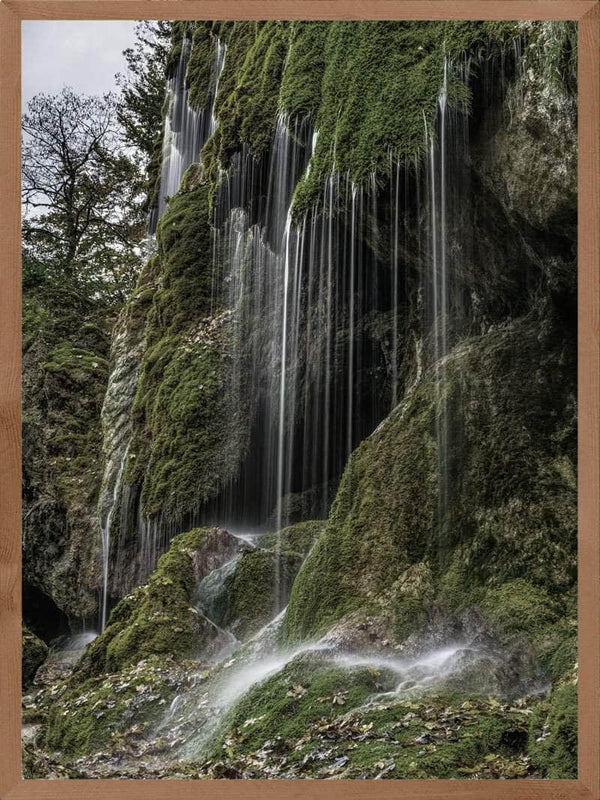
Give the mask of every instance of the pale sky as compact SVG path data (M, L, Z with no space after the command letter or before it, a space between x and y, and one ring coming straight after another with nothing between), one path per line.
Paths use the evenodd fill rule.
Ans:
M65 85L85 94L102 94L116 89L114 74L124 71L125 67L122 51L134 42L135 21L36 21L22 21L22 104L24 108L32 97L39 92L57 94Z

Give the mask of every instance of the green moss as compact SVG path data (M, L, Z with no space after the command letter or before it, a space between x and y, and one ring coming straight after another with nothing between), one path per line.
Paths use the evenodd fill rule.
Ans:
M370 173L384 172L388 167L390 149L400 159L410 161L421 156L425 148L424 119L430 128L443 79L444 53L455 60L471 51L501 47L505 40L516 37L518 29L515 24L493 27L486 23L402 22L341 22L299 34L294 38L291 50L282 92L283 107L293 112L299 112L308 98L319 102L313 118L319 137L310 172L299 183L294 196L294 212L298 217L318 200L325 177L333 171L348 175L357 183L365 181ZM448 88L448 101L452 104L469 102L463 86L451 76ZM299 85L305 62L313 56L313 47L323 47L324 56L314 59L304 92ZM295 102L296 93L303 99L299 106ZM397 113L390 115L389 108L397 109Z
M238 562L229 594L227 611L224 616L223 624L234 632L236 637L243 640L260 629L275 616L279 609L286 604L293 582L300 567L302 558L298 553L272 552L259 550L245 553Z
M25 690L31 685L38 669L48 656L48 646L27 628L23 625L22 630L22 689Z
M293 638L317 634L347 613L360 608L373 609L373 597L389 590L409 566L423 557L433 524L433 511L435 504L435 448L432 435L433 405L424 390L411 417L405 420L395 413L385 427L363 442L351 456L343 476L328 524L304 564L294 585L284 627ZM391 454L403 452L402 460Z
M192 170L186 178L187 189L171 200L157 230L158 249L154 269L160 270L160 284L152 294L152 306L145 317L146 346L133 408L134 433L125 474L127 482L143 484L142 500L146 513L178 517L212 496L234 474L245 447L242 434L245 404L233 394L228 385L230 358L229 314L210 316L212 280L212 247L208 208L208 187Z
M215 748L215 757L222 748L221 742L235 739L234 752L250 753L276 734L284 741L299 738L305 733L309 725L324 717L333 718L362 703L372 694L383 687L391 689L394 681L390 676L368 668L344 669L336 666L320 655L308 653L297 657L274 676L250 690L230 713ZM250 719L255 720L251 725L245 723Z
M198 22L194 30L192 41L192 46L185 79L189 90L189 106L199 111L207 105L214 57L215 41L209 30L209 23Z
M510 581L496 588L490 589L485 596L482 607L488 618L495 622L507 633L518 632L525 630L533 631L536 627L541 630L554 623L562 611L562 606L543 589L534 586L523 578Z
M385 704L365 705L367 699L394 686L394 676L374 668L341 669L325 655L308 653L294 659L280 672L252 689L232 711L216 741L210 763L222 762L247 771L251 778L266 774L298 778L429 778L526 777L531 771L525 756L527 738L528 708L509 708L495 700L469 699L455 693L423 698L388 700Z
M551 660L551 676L554 681L562 680L565 676L570 674L576 666L578 662L578 637L575 635L564 640L555 651Z
M91 532L101 477L101 437L100 414L108 379L109 332L115 317L114 310L93 307L65 286L48 286L37 292L25 292L23 300L23 496L24 500L23 561L24 580L50 597L70 617L83 617L93 614L96 605L94 558L96 541Z
M529 752L533 763L542 770L543 776L550 779L577 779L577 753L578 733L577 718L577 684L569 682L554 689L547 700L536 709L531 720L529 738Z
M289 52L282 79L279 97L279 105L292 118L314 114L321 104L322 83L326 65L325 56L325 47L331 23L323 22L297 22L291 24Z
M165 706L172 698L181 682L183 675L181 668L164 656L147 659L116 674L104 674L67 689L50 707L45 743L47 750L60 752L62 756L74 756L114 747L119 752L119 735L135 724L139 733L143 732L149 724L163 714Z
M278 548L283 551L288 551L297 553L306 556L326 525L326 520L311 520L294 524L287 527L277 533L267 533L260 537L259 544L262 548Z
M400 577L391 590L391 603L394 607L395 615L394 635L399 642L405 639L410 633L418 632L424 628L428 621L428 611L433 602L435 593L432 573L428 561L412 564Z
M240 149L245 142L254 156L258 157L266 153L271 144L276 122L279 92L289 41L289 23L275 21L258 23L235 23L228 39L228 45L232 51L228 54L219 89L221 100L216 108L219 122L220 158L223 165L227 167L231 155Z

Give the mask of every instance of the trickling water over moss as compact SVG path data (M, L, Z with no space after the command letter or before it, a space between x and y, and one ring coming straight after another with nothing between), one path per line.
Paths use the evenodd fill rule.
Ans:
M388 698L370 706L365 702L395 687L394 676L384 669L361 667L343 669L318 654L308 654L294 659L280 672L252 690L238 703L227 720L205 769L209 776L217 777L229 767L232 777L254 777L273 773L281 777L310 778L429 778L526 777L530 772L525 754L527 735L528 712L526 708L509 708L492 699L482 700L449 693L422 698Z

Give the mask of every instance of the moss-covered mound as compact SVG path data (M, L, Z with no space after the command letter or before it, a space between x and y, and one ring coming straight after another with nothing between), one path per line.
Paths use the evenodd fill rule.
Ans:
M227 610L223 618L223 624L232 630L239 639L244 640L264 626L268 622L286 605L294 581L302 562L302 556L296 552L255 550L244 554L238 562L227 599Z
M22 626L22 689L25 690L31 685L38 669L48 656L48 646L25 626Z
M525 777L533 773L526 755L529 715L525 702L510 707L491 699L467 699L459 695L444 695L419 699L401 699L366 705L365 701L378 693L394 688L393 677L382 669L366 668L342 669L317 654L306 654L292 661L280 672L252 690L234 709L203 771L210 776L305 778L508 778Z
M402 598L397 596L399 580L410 566L428 558L439 595L449 610L482 602L503 629L528 633L559 618L564 609L565 593L574 585L576 565L575 390L567 364L572 363L573 342L549 349L557 331L540 329L534 319L496 327L484 336L464 342L446 359L443 371L427 373L379 429L359 446L349 461L327 526L302 568L293 590L284 628L292 639L317 634L359 607L377 614L390 608L401 612ZM443 427L448 438L446 462L438 460L437 432ZM444 479L451 488L441 504L438 489ZM541 363L539 371L531 375L531 364Z
M195 590L200 580L211 570L232 559L239 551L239 541L221 529L196 529L175 537L168 552L162 556L156 569L145 586L140 587L120 601L110 615L108 628L88 648L71 681L75 683L105 672L115 672L150 656L163 654L179 658L193 657L207 651L219 638L219 630L198 611L194 604Z

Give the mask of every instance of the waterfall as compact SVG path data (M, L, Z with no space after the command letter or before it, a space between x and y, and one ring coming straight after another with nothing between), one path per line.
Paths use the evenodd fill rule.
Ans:
M149 574L173 535L193 525L216 524L239 530L278 530L295 521L326 517L339 480L352 451L395 406L415 377L402 362L409 336L421 358L435 364L438 393L439 521L444 517L448 494L450 431L443 387L446 356L451 338L447 320L457 312L458 292L450 279L452 263L449 241L460 203L457 171L466 143L466 114L447 105L451 66L446 62L435 122L426 133L427 157L422 165L411 164L390 152L387 175L372 172L367 183L354 183L350 175L331 172L323 177L320 200L300 215L294 212L294 190L309 171L319 138L310 117L293 118L278 114L269 153L257 159L244 145L220 176L214 201L211 315L228 314L231 333L231 363L227 390L235 404L246 406L252 424L239 469L217 497L177 521L144 516L139 492L130 498L127 485L122 489L126 504L137 503L131 514L137 521L140 576ZM214 130L214 95L225 56L224 47L216 47L210 110L204 116L208 129L188 107L185 71L189 52L186 46L170 83L169 129L180 133L168 136L162 184L166 187L197 149L197 129ZM416 282L423 323L420 340L405 309ZM418 231L420 262L416 267L406 263L409 231ZM279 588L274 586L274 613L280 610Z
M366 314L384 315L387 311L378 275L385 268L377 228L377 189L374 179L367 189L353 184L350 177L332 173L324 177L321 202L296 219L292 201L297 183L310 169L318 138L309 118L292 120L281 114L277 120L269 159L258 160L242 149L222 177L215 202L212 313L225 306L233 312L234 343L231 394L250 399L253 424L248 451L239 473L216 503L203 511L203 519L228 526L282 528L295 519L292 505L302 506L302 518L326 517L331 498L348 456L362 437L371 432L389 407L389 390L375 391L375 374L384 372L384 335L367 334Z
M217 126L215 109L219 80L225 63L226 47L220 40L215 39L215 57L213 62L208 102L206 106L199 110L193 109L189 103L189 91L186 81L186 74L191 51L191 40L184 35L180 57L175 70L167 82L166 93L167 112L165 118L162 151L161 172L157 206L151 211L148 223L149 235L155 234L158 222L165 212L169 199L178 192L183 175L190 165L199 161L200 153L205 144L214 133Z

